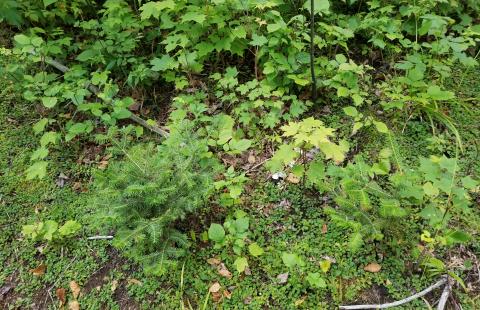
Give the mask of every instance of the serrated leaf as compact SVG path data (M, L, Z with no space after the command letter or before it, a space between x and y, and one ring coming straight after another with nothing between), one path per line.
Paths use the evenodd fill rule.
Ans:
M383 133L387 133L389 132L388 128L385 123L384 123L380 121L373 121L373 123L375 126L378 132Z
M234 261L234 265L236 269L239 273L241 273L245 271L246 267L248 267L248 261L246 257L239 257Z
M50 144L54 144L55 145L59 136L59 134L53 131L49 131L49 132L44 133L40 139L40 143L42 147L45 147Z
M400 206L400 202L398 200L392 199L381 199L380 204L380 208L379 212L382 217L389 217L398 218L406 216L407 214L406 210Z
M182 22L194 21L200 24L202 24L206 19L206 15L202 13L194 11L189 11L191 12L188 12L182 16Z
M326 273L330 270L331 265L331 261L329 260L322 260L320 263L320 267L323 272Z
M47 157L49 153L49 151L48 149L44 147L40 147L32 153L30 160L32 161L37 160L41 160Z
M142 20L147 19L151 17L157 18L158 19L163 11L167 9L174 9L175 7L175 1L173 0L167 0L163 1L156 1L148 2L144 4L140 7L141 14L140 15Z
M461 178L462 185L467 189L471 190L475 188L479 185L479 182L475 180L469 176L468 176Z
M27 36L23 34L18 34L20 35L15 35L14 38L15 42L22 45L27 45L31 43L31 39Z
M349 89L345 87L341 86L337 88L337 96L340 97L345 97L349 95Z
M329 14L330 12L330 4L329 0L314 0L314 10L315 14ZM304 4L303 8L311 12L311 0L307 0Z
M258 35L255 33L253 33L252 38L252 39L249 44L255 46L260 46L258 47L265 45L267 42L268 44L268 40L265 36L261 35Z
M466 232L457 230L458 231L454 231L446 235L447 244L451 245L457 243L465 243L469 241L471 237Z
M436 207L432 205L428 205L420 212L420 216L430 222L430 225L435 226L433 225L437 224L442 221L443 217L443 212Z
M225 237L225 231L222 225L216 223L212 223L208 231L208 235L209 239L219 243L223 242L223 241Z
M249 252L252 256L256 257L261 256L264 252L264 250L255 242L251 244L248 247Z
M246 232L249 228L249 218L247 217L239 217L241 218L237 218L234 222L235 227L237 231L237 232L241 233Z
M352 106L348 106L348 107L343 108L344 113L349 116L352 117L356 117L358 114L358 112L356 108Z
M36 162L29 167L26 171L26 176L27 180L31 180L35 178L39 178L40 179L46 176L46 169L48 165L48 162L42 161L38 161L40 162Z
M59 1L57 0L43 0L44 7L46 8L50 5L55 3Z
M73 235L81 229L81 224L73 220L67 220L58 230L61 236L69 236Z
M427 93L430 98L434 100L449 100L454 98L455 96L453 92L447 91L442 91L440 87L436 85L432 85L427 89Z
M315 272L317 273L309 273L306 278L307 281L312 287L317 288L326 288L327 286L326 282L319 273Z
M319 146L320 150L325 154L326 159L332 159L334 160L336 164L338 164L344 161L347 152L349 148L348 142L342 140L338 145L334 143L329 142L325 143L320 143Z
M53 238L55 232L56 232L58 228L58 224L56 221L50 220L46 220L48 221L45 221L42 229L43 233L43 238L49 241L51 241Z
M33 128L34 133L37 134L43 131L48 123L48 119L46 118L42 118L41 120L34 124L32 128Z
M297 254L293 253L291 253L283 252L282 256L282 260L286 267L291 268L292 268L296 266L304 266L305 263L304 262Z
M273 157L266 163L267 168L272 172L278 172L284 169L284 165L288 164L298 157L298 153L294 150L293 146L289 144L284 144L279 147L279 148L275 153Z
M439 195L439 191L438 187L434 186L431 182L427 182L423 185L423 189L426 195L432 197L438 196Z
M247 139L236 139L234 138L230 140L229 145L231 150L239 152L243 152L250 148L252 141Z
M164 55L160 58L154 58L150 63L153 67L152 66L152 71L161 71L170 70L178 68L178 63L175 59L168 55Z
M43 105L48 108L52 108L56 105L57 101L57 98L55 97L42 97L41 100Z
M96 56L97 55L97 51L90 49L88 49L79 54L76 58L78 61L85 62L90 60Z
M230 185L229 187L228 185L229 194L231 198L235 199L239 198L243 190L243 187L239 185Z

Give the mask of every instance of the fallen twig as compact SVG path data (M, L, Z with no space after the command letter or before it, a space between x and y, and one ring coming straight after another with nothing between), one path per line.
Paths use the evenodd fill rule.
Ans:
M165 130L159 127L149 124L143 119L136 115L132 113L129 118L131 120L154 132L163 136L166 137L170 134ZM69 69L68 67L57 61L46 57L45 62L63 73L65 73L70 70ZM100 91L95 85L89 84L88 83L87 87L91 92L98 96L100 92Z
M270 160L270 158L266 158L268 159L265 159L258 163L254 165L245 171L246 175L247 174L251 172L262 165L269 160Z
M438 303L437 310L443 310L450 295L451 289L451 285L449 277L447 277L447 282L445 286L441 296Z
M427 288L418 293L404 299L390 303L382 304L374 304L358 305L340 306L339 309L347 309L351 310L358 309L384 309L401 305L409 302L415 299L423 296L427 294L436 288L440 287L448 282L448 276L443 276L439 281ZM436 308L439 309L441 308Z
M106 240L113 239L113 236L109 235L98 235L96 236L92 236L87 238L87 240Z

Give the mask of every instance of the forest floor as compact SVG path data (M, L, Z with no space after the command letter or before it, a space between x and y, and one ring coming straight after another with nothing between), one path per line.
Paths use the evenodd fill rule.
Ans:
M90 185L93 173L108 164L108 151L90 142L79 140L51 153L51 165L48 177L35 182L25 180L24 172L38 140L30 126L38 120L38 113L2 80L0 100L0 247L0 309L57 309L73 300L69 287L72 280L82 288L78 300L81 309L179 309L191 307L195 309L231 308L260 309L330 308L334 305L366 302L379 303L401 299L432 284L432 278L416 272L410 254L384 248L376 243L367 244L354 256L343 246L346 237L343 230L329 221L321 210L325 201L320 197L306 193L297 185L283 186L265 178L260 172L251 179L245 201L238 207L249 214L253 238L266 246L264 251L269 252L269 244L277 250L299 253L311 262L330 261L331 265L326 276L334 286L329 293L305 290L301 284L302 278L293 272L287 273L280 257L269 256L250 262L249 270L244 274L220 275L218 271L232 265L232 256L219 254L202 240L201 236L211 222L224 218L223 211L212 206L204 210L202 216L189 219L188 229L196 242L185 260L179 262L180 266L161 279L144 275L141 269L122 257L110 244L109 240L87 240L88 236L98 234L88 227ZM460 158L461 168L465 175L480 177L480 100L476 99L450 108L449 112L462 137L465 151ZM454 299L466 309L474 309L480 305L480 278L479 270L480 244L473 242L473 246L455 248L442 254L447 265L460 267L468 293L456 289ZM35 247L21 235L22 226L40 219L52 219L61 223L73 218L84 225L81 235L53 250L41 246ZM428 155L427 148L431 134L428 122L408 121L397 141L406 161ZM476 70L451 79L460 98L478 98L480 93L480 71ZM440 294L438 290L408 305L405 309L427 308L429 303L432 307ZM383 142L371 136L357 138L356 143L365 154ZM320 117L326 124L341 123L341 117L334 110ZM211 296L208 292L210 286L217 280L224 289L223 294ZM480 223L479 200L471 229L478 232ZM368 272L363 268L375 261L381 266L380 272ZM454 147L447 143L444 152L454 156Z

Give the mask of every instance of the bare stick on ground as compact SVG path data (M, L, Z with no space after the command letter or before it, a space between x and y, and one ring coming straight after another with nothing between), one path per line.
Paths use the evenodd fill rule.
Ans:
M437 307L437 310L443 310L450 295L451 291L451 284L449 280L451 279L447 278L447 282L443 291Z
M92 236L87 238L87 240L104 240L113 239L113 236L109 235L100 235L96 236Z
M447 276L443 276L439 281L427 288L418 293L404 299L390 303L382 304L371 304L359 305L341 306L338 308L343 309L351 310L358 309L384 309L401 305L409 302L423 296L427 294L433 290L442 286L446 284L448 280ZM441 308L436 308L439 309Z

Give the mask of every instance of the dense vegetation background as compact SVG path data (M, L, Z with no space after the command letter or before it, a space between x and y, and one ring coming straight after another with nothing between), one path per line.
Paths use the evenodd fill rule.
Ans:
M480 305L480 182L480 84L479 77L480 5L476 0L374 0L368 1L346 0L165 0L161 1L119 0L5 0L0 2L0 121L0 234L0 309L336 309L340 305L365 303L376 304L402 299L447 276L449 284L400 307L408 309L444 308L439 301L442 291L448 293L447 309L478 309Z

